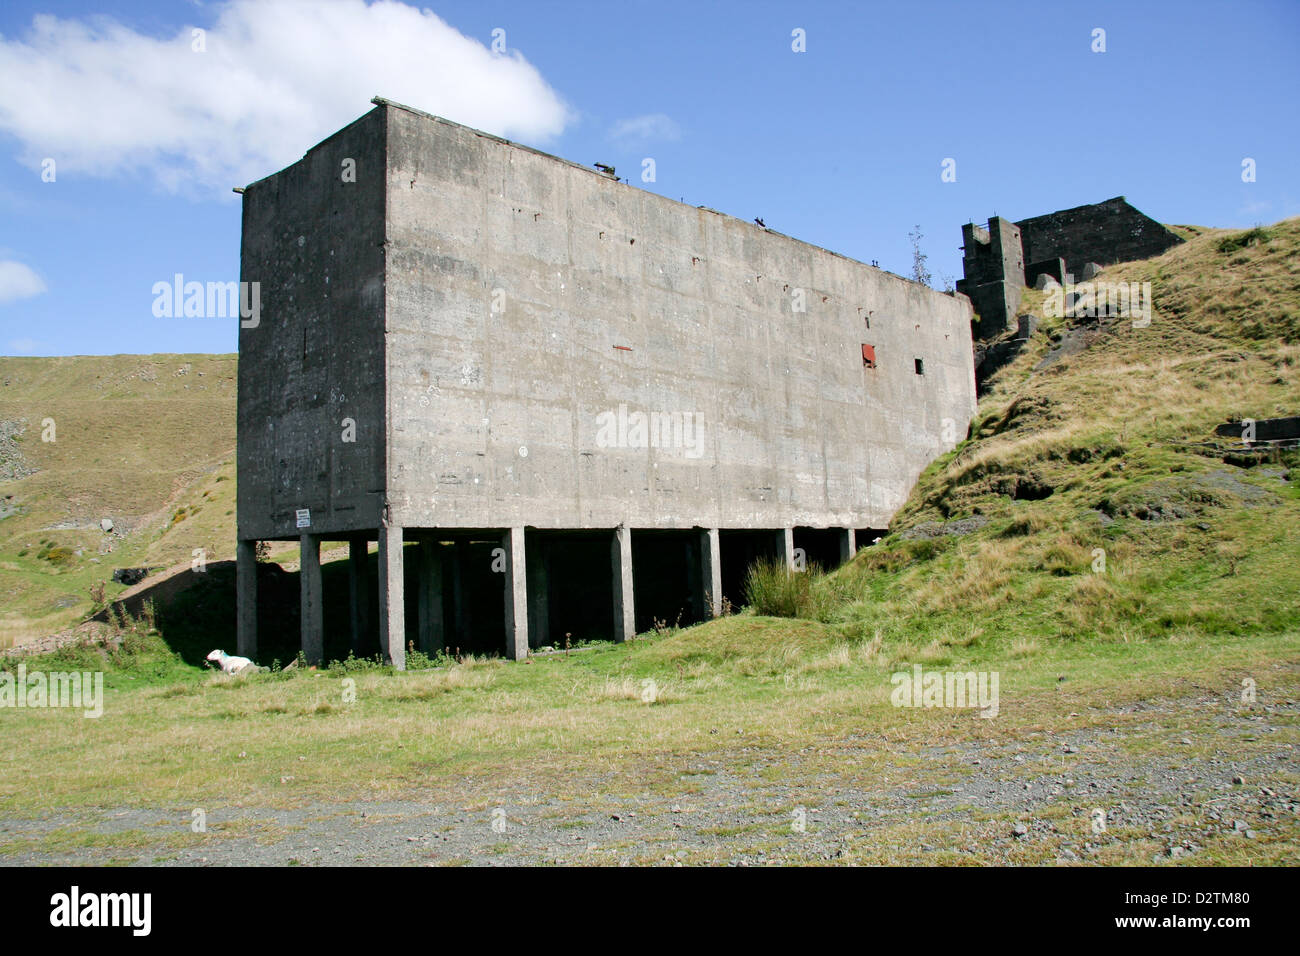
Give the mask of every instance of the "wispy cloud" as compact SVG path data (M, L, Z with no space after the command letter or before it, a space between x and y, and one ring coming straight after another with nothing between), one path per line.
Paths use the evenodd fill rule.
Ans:
M626 145L640 145L658 141L673 141L680 138L682 132L676 122L664 113L654 113L623 119L616 123L610 133L610 138L618 143Z
M21 146L20 160L35 169L46 156L56 159L58 175L147 175L169 190L220 189L261 178L300 158L307 148L370 108L370 97L379 94L478 128L519 139L543 140L559 134L570 120L570 110L520 52L492 53L484 43L460 33L431 12L388 0L367 5L361 0L234 0L218 7L217 21L200 36L188 25L168 37L146 36L107 18L78 20L38 14L22 38L0 36L0 130L15 135Z
M5 304L10 302L33 297L46 291L46 285L37 273L23 263L11 260L0 261L0 304Z
M43 348L42 343L30 338L9 339L7 346L10 353L17 355L32 355Z

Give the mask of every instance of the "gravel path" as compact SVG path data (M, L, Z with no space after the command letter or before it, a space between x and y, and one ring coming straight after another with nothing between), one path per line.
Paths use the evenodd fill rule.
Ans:
M520 778L506 784L489 778L441 780L434 789L395 800L232 806L208 810L206 832L192 833L191 808L116 808L85 814L54 814L38 819L0 818L0 862L8 865L106 863L181 865L502 864L628 863L761 865L765 863L880 862L1066 863L1115 860L1118 853L1140 862L1211 862L1268 845L1294 863L1300 856L1300 706L1294 701L1240 712L1223 699L1202 696L1115 708L1124 726L1029 732L1021 738L890 750L877 738L849 737L788 754L750 745L719 730L717 747L707 752L627 758L627 765L565 781L562 794Z

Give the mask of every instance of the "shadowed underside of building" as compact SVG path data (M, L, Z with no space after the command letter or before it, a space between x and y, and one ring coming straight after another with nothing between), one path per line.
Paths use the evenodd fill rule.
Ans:
M771 231L619 183L607 175L390 102L376 99L376 108L309 151L300 162L244 190L241 279L260 284L261 314L241 327L238 406L239 649L256 653L256 542L298 539L302 550L302 643L309 661L324 656L319 547L324 540L350 542L351 641L359 653L376 649L400 668L408 648L496 651L520 658L531 648L591 638L624 639L659 622L690 624L740 601L744 570L757 558L832 566L852 555L863 530L885 528L926 465L964 436L975 406L970 303Z

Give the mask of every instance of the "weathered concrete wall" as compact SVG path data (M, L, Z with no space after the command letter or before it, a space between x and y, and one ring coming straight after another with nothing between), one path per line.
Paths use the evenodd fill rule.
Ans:
M1021 234L1024 262L1031 263L1058 257L1065 259L1067 270L1078 277L1087 261L1102 264L1136 260L1158 255L1183 241L1164 226L1136 209L1121 196L1100 203L1064 210L1018 222Z
M297 537L295 510L311 509L313 534L377 528L384 490L384 295L385 121L381 112L373 111L313 148L300 162L245 189L243 200L241 279L260 283L261 315L256 328L240 327L238 375L238 538ZM343 181L343 160L356 160L356 182ZM355 441L344 441L345 418L355 421Z
M374 112L388 123L387 281L388 489L393 523L411 527L693 527L886 526L924 466L963 435L975 405L969 303L746 223L614 182L596 172L414 111L383 105ZM601 447L601 413L618 416L621 404L630 412L685 416L703 429L695 447ZM876 347L876 368L863 367L863 343Z

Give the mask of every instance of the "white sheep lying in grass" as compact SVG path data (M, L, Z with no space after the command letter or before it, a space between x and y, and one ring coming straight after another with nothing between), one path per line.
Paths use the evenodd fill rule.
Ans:
M253 666L252 661L246 657L228 655L223 650L213 650L207 657L208 661L216 662L224 673L233 675Z

